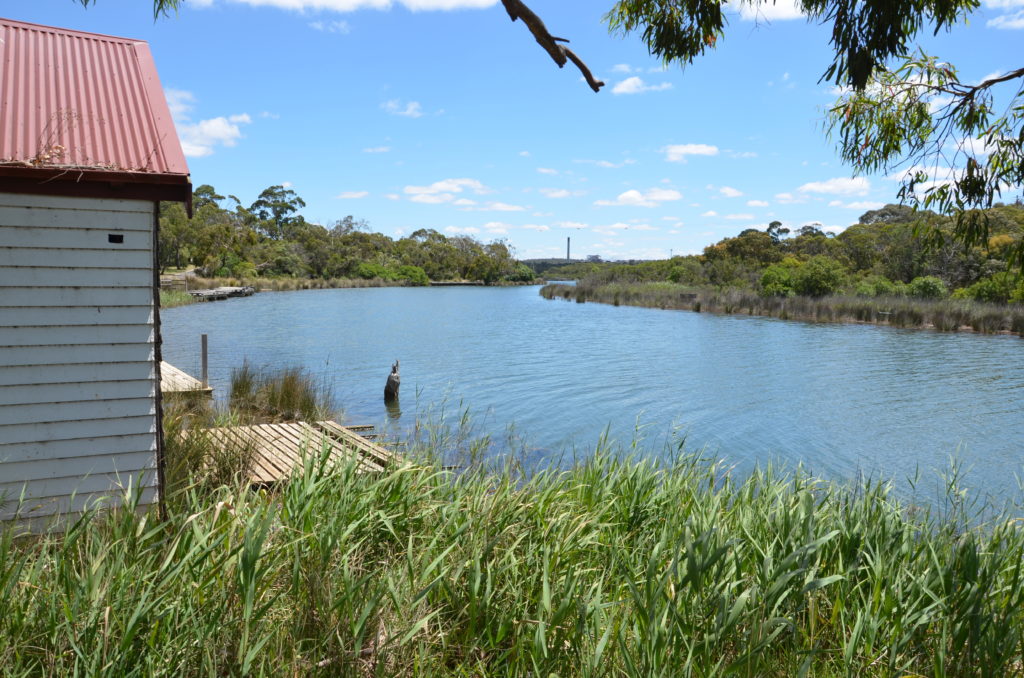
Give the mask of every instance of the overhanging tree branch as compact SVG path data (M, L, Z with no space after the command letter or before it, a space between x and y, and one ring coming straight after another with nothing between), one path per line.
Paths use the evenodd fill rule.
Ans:
M572 61L580 70L588 84L594 92L598 92L605 83L594 78L591 72L584 62L567 47L558 43L568 41L562 38L552 36L541 19L520 0L502 0L502 3L513 22L518 19L523 21L538 42L561 69L566 64L567 60Z

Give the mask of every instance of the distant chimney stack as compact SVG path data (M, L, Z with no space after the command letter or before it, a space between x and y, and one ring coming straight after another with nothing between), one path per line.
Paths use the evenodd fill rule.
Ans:
M567 237L567 250L566 257L567 261L571 261L570 252L571 237Z

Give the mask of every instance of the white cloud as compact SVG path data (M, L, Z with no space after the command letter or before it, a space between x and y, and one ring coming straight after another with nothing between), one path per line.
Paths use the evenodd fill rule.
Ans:
M525 151L520 151L518 155L522 157L530 157L530 153L531 152L523 150Z
M666 155L666 161L671 162L685 162L688 156L717 156L719 152L718 146L703 144L680 144L667 146L660 150Z
M233 147L242 136L239 124L249 124L251 120L248 115L242 114L226 118L222 116L201 121L194 124L178 124L178 131L184 154L189 157L204 157L213 154L215 146Z
M551 168L540 167L536 169L538 173L549 175L557 175L558 171Z
M538 191L547 197L553 199L568 198L574 194L566 189L542 188Z
M662 202L679 200L683 197L678 191L660 188L653 188L643 193L635 189L628 190L622 193L614 200L597 200L594 204L598 206L623 206L646 207L655 207Z
M823 181L807 183L799 187L798 191L805 193L814 193L840 195L865 195L870 189L870 183L866 178L862 177L847 178L845 177L838 177Z
M461 208L464 211L488 211L511 212L525 211L524 206L515 205L502 202L488 202L481 205Z
M456 197L452 194L460 193L467 189L471 190L477 194L490 193L489 189L478 180L467 178L459 178L457 179L447 179L433 183L427 186L421 186L409 185L404 187L403 191L408 195L413 195L412 200L426 203L449 202ZM444 200L416 200L416 196L445 196Z
M740 8L741 18L748 21L768 21L798 19L804 17L798 6L798 0L779 0L758 2L755 0L749 4L743 3Z
M769 203L765 201L759 200L749 200L746 202L747 206L756 207L768 207Z
M556 222L555 225L561 228L570 229L575 229L579 230L588 228L590 226L588 224L580 222L568 221Z
M351 31L349 24L345 21L333 20L335 21L315 21L308 24L310 28L322 32L341 34L347 34Z
M421 104L416 101L410 101L403 105L399 99L393 99L381 104L381 108L390 114L407 117L416 118L423 116Z
M482 227L489 233L502 235L508 233L508 230L513 226L502 222L488 222Z
M804 202L804 199L799 197L794 196L792 193L785 192L783 193L779 193L775 195L776 201L782 204L796 204Z
M343 192L336 196L337 199L360 199L368 196L369 195L368 191L347 191Z
M619 163L615 163L611 161L603 160L594 160L584 159L574 160L574 162L581 164L592 164L598 167L605 168L622 168L623 166L635 164L636 160L632 158L628 158Z
M1024 11L1020 11L1012 14L1001 15L986 22L986 26L991 28L1015 30L1024 28Z
M196 100L191 92L170 88L163 90L176 127L183 152L188 157L205 157L211 155L217 146L232 147L242 138L240 125L250 124L253 119L246 113L217 117L200 121L195 123L191 122L190 114L195 106Z
M458 234L466 234L471 235L480 233L480 229L473 227L463 227L449 226L444 229L447 233Z
M719 189L719 193L725 197L732 198L743 196L742 192L734 188L728 186L724 186Z
M726 150L725 152L730 158L741 159L747 159L759 157L757 153L752 151L744 151Z
M856 201L847 203L837 200L829 203L829 207L837 207L846 209L867 210L879 209L885 206L885 203L872 201Z
M410 201L423 204L441 204L450 202L456 197L452 194L448 193L442 193L438 194L414 194L410 199Z
M631 94L639 94L648 92L668 90L672 88L672 84L668 82L660 83L656 85L650 85L646 83L639 77L634 76L617 83L612 89L612 93L616 95Z
M522 226L523 229L536 231L541 232L545 232L550 230L550 227L546 225L532 224L527 224Z
M401 195L394 193L390 193L386 194L384 194L385 199L396 201L401 199Z
M386 153L391 151L391 147L387 146L379 146L375 147L371 147L365 148L363 150L364 153L374 153L372 154L381 153Z
M477 204L476 201L466 198L459 198L453 202L453 206L454 205L462 207L469 206L473 206Z
M725 216L724 218L730 220L750 220L754 219L754 215L747 213L741 213L739 214L730 214Z
M699 215L702 217L717 217L718 213L717 212L713 210L709 210Z
M617 64L610 70L614 73L631 73L633 69L629 65L625 64Z

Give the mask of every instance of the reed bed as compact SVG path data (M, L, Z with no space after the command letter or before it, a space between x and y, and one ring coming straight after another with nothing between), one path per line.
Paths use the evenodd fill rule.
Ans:
M954 483L943 511L912 510L893 499L886 484L866 481L848 488L766 469L738 479L720 465L677 453L666 462L639 461L602 442L589 459L568 469L523 476L510 467L488 470L480 464L454 475L433 462L443 450L418 448L413 460L382 474L366 474L313 453L288 482L273 490L253 491L236 484L179 489L167 520L135 511L130 491L121 511L86 514L63 534L17 540L11 528L0 533L0 668L3 675L604 676L1000 676L1020 673L1024 636L1024 538L1018 521L1002 518L975 526Z
M562 299L579 303L591 302L716 313L758 315L797 320L824 322L862 322L889 325L904 328L925 328L943 331L973 331L985 333L1012 333L1024 336L1024 306L990 304L960 299L932 300L901 297L867 297L831 296L818 298L806 297L765 297L749 291L694 288L667 282L563 285L549 284L540 289L540 294L548 299Z
M196 301L188 292L180 290L169 290L161 289L159 293L160 308L171 308L196 303Z

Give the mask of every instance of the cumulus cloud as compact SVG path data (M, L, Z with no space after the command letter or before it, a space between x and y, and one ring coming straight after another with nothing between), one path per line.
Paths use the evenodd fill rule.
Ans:
M715 156L719 154L719 150L717 146L704 144L680 144L667 146L660 150L665 154L667 162L685 162L689 156Z
M471 235L480 233L480 229L475 227L463 227L449 226L444 229L447 233L456 234L466 234Z
M515 205L502 202L488 202L486 203L474 206L461 208L464 211L488 211L511 212L525 211L524 206Z
M190 116L196 101L194 95L187 91L167 88L165 94L179 137L184 154L188 157L205 157L211 155L218 146L233 147L242 136L241 126L252 123L251 117L245 113L218 117L192 122Z
M732 198L743 196L742 192L734 188L728 186L724 186L719 189L719 193L725 197Z
M579 230L588 228L590 226L586 223L571 221L563 221L561 222L557 222L554 224L560 228L571 229L575 229Z
M507 234L509 229L513 227L507 223L492 221L484 224L483 228L489 233L501 235Z
M619 163L605 160L596 160L582 159L574 160L574 162L581 164L591 164L603 168L621 168L627 165L631 165L636 163L636 160L632 158L628 158Z
M775 195L775 200L781 204L795 204L799 203L804 202L804 199L793 195L792 193L785 192L783 193L779 193Z
M614 200L597 200L594 204L598 206L623 206L646 207L655 207L662 202L679 200L683 197L679 192L671 189L653 188L645 192L641 192L635 189L628 190L622 193Z
M631 73L633 70L629 65L625 64L617 64L611 68L613 73Z
M718 213L713 210L709 210L699 215L702 217L718 217Z
M549 175L557 175L558 171L554 169L544 167L540 167L536 169L538 173Z
M1024 0L985 0L985 4L988 8L998 10L1018 10L1002 14L991 19L986 22L986 26L992 28L1014 30L1024 29Z
M870 189L870 183L866 178L862 177L847 178L845 177L838 177L823 181L807 183L799 187L798 191L804 193L812 193L842 195L865 195Z
M336 196L337 199L360 199L368 196L369 195L368 191L345 191Z
M382 109L390 114L404 117L417 118L423 115L421 104L416 101L409 101L403 105L399 99L393 99L381 104Z
M672 88L672 84L668 82L660 83L656 85L645 83L639 76L632 76L616 84L612 89L612 93L616 95L621 95L638 94L657 91L664 91Z
M542 188L538 191L549 198L555 199L568 198L574 194L566 189Z
M747 206L756 207L768 207L769 203L765 201L759 200L749 200L746 202Z
M541 232L545 232L550 230L550 226L539 224L527 224L522 226L523 229L536 231Z
M467 178L458 178L456 179L447 179L424 186L409 185L404 187L404 194L411 196L409 201L425 204L437 204L450 203L461 199L456 196L466 190L470 190L477 194L483 194L491 192L488 188L478 180Z
M730 220L750 220L754 219L754 215L747 213L740 213L738 214L730 214L725 216L724 218Z
M374 153L372 154L381 153L386 153L391 151L391 147L387 146L379 146L375 147L371 147L365 148L363 150L364 153Z

